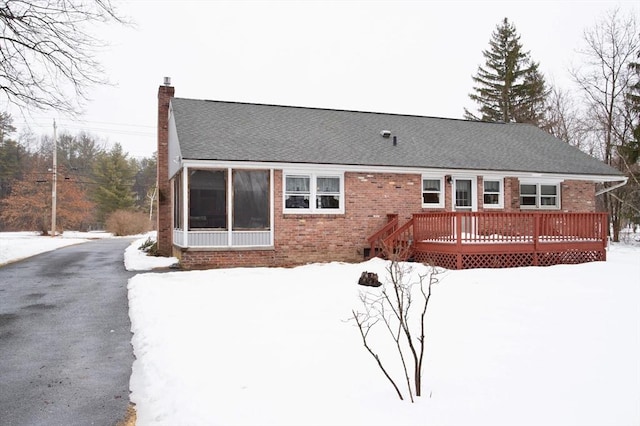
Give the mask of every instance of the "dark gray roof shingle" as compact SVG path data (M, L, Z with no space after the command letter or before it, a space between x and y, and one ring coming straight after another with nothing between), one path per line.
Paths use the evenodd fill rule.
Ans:
M462 120L391 114L255 104L173 98L171 102L183 159L274 162L456 169L618 176L619 172L532 125L475 122ZM392 138L382 138L381 130L391 130ZM393 146L393 136L397 138L397 146Z

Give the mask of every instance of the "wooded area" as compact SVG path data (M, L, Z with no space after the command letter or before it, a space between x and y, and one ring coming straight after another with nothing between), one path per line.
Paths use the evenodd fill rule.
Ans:
M144 213L152 220L156 180L156 157L138 159L130 158L117 143L110 148L88 133L71 134L62 132L57 138L57 175L56 231L103 229L108 216L118 210ZM36 230L46 233L51 227L51 208L53 173L52 167L54 146L52 136L44 135L39 138L16 139L11 116L6 113L0 113L0 231Z

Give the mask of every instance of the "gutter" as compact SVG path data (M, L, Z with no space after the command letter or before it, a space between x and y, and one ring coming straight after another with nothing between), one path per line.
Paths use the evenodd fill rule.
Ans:
M595 193L596 196L598 196L611 191L615 189L619 188L627 184L629 178L628 177L624 177L622 181L619 183L610 187L607 187L600 190Z

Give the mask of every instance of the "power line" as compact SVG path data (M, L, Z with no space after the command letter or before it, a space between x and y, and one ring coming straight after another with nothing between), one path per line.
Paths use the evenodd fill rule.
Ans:
M150 125L146 125L127 123L121 123L107 122L84 120L72 120L74 121L66 120L58 120L61 124L66 125L73 125L76 123L83 123L85 124L90 123L102 125L122 126L127 127L139 127L144 128L155 129L157 126ZM45 124L39 124L45 121L35 120L30 123L37 123L37 126L44 128ZM23 121L15 122L15 123L25 125L29 125L29 122Z
M120 135L150 137L155 137L155 126L126 123L121 123L103 122L82 120L72 121L67 121L63 120L57 124L65 131L72 130L99 133L108 133ZM24 121L13 122L15 126L27 128L48 128L49 124L39 120L35 120L30 122ZM104 127L106 125L115 127Z

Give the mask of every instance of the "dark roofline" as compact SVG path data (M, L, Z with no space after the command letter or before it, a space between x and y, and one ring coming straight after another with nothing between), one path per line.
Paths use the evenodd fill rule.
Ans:
M529 123L499 123L451 118L352 110L204 99L174 98L176 131L180 134L181 153L184 159L198 160L284 162L291 164L366 165L377 167L397 167L462 170L517 171L536 173L559 173L565 175L613 176L618 174L609 166ZM406 128L407 139L397 147L386 144L370 149L377 134L386 129L395 131L389 127ZM477 145L478 137L486 143ZM511 152L510 147L516 147L519 152ZM318 146L318 137L323 147Z
M389 116L409 117L418 118L425 118L441 120L454 121L468 123L511 125L528 125L537 127L530 123L516 123L494 122L478 120L468 120L461 118L442 117L413 114L391 113L371 111L355 110L332 108L328 108L301 106L276 104L234 101L215 100L175 97L176 99L225 104L260 106L282 108L288 108L320 111L343 112L363 114L367 114Z

